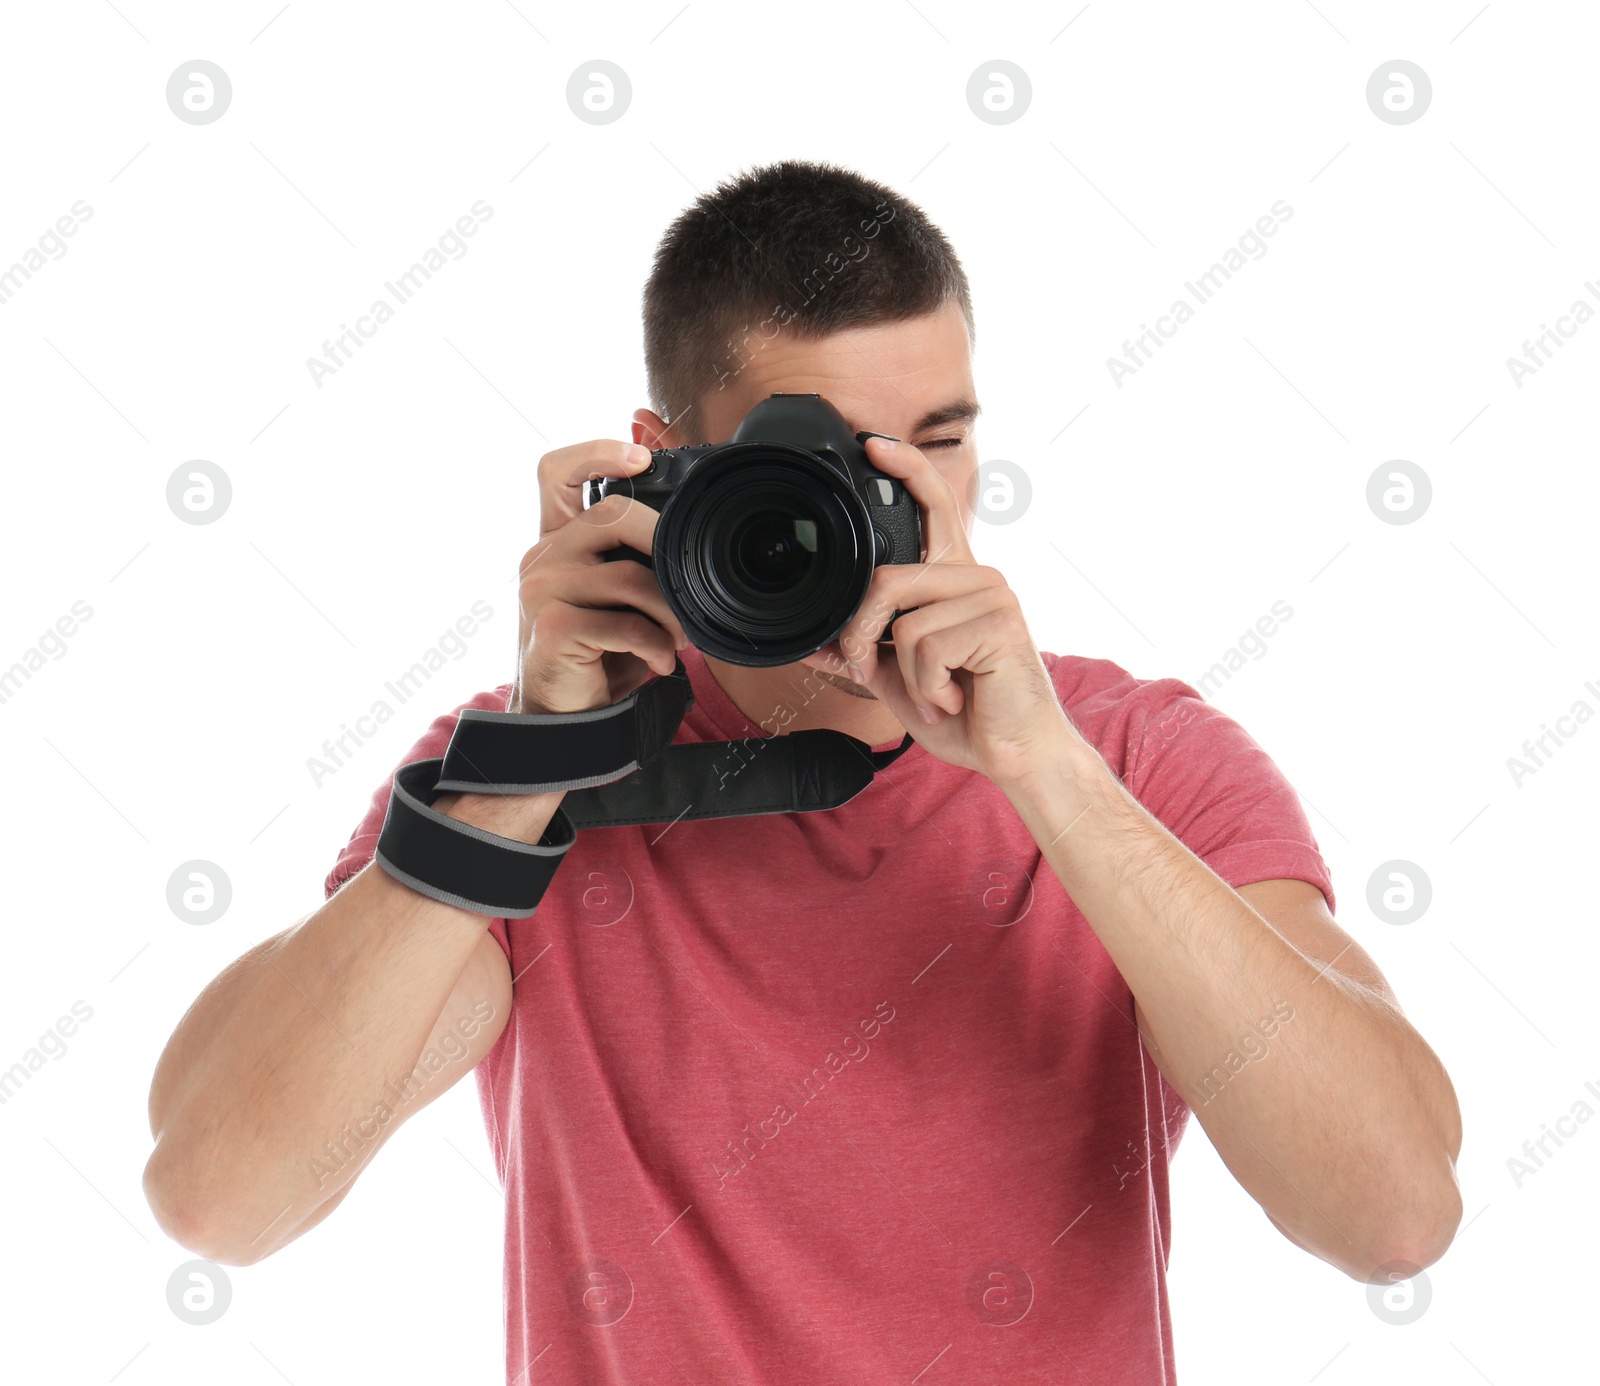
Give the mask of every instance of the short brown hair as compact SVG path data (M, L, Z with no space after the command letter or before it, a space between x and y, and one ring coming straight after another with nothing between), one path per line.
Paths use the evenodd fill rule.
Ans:
M966 274L950 243L920 208L882 184L836 165L790 160L744 172L700 197L674 220L658 246L643 296L646 371L652 406L668 423L678 423L686 442L721 441L699 438L699 420L686 417L705 393L725 385L759 347L784 328L811 339L852 327L898 321L936 311L951 299L960 306L972 336L973 316Z

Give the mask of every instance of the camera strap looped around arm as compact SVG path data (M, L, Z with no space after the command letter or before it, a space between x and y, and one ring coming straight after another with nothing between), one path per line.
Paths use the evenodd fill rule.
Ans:
M437 812L430 806L441 791L433 787L444 761L431 759L404 764L394 776L388 809L374 855L375 862L392 877L429 898L463 909L496 917L519 918L531 915L576 835L573 825L558 806L537 845L503 837Z
M492 917L521 918L531 915L581 828L624 826L834 808L850 800L914 743L909 732L895 748L879 752L840 731L819 729L734 741L670 744L694 695L680 659L671 676L655 678L613 706L569 714L517 714L467 708L461 713L444 758L407 763L396 772L374 859L390 876L431 899ZM433 810L436 797L451 791L507 795L566 791L538 844L505 838Z
M462 710L443 761L438 790L514 795L581 789L619 779L637 769L670 742L694 698L682 660L677 658L672 676L654 677L614 705L571 713L526 714L470 708Z

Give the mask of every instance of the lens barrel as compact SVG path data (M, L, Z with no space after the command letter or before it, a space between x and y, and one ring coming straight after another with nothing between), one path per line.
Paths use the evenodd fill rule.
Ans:
M864 600L874 566L873 532L866 505L841 472L811 451L782 444L732 443L699 458L664 505L657 524L652 560L667 601L697 648L727 662L760 668L792 663L832 641Z

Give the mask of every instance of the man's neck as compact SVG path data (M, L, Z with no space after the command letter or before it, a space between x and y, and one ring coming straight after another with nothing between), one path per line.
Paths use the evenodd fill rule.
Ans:
M889 708L874 697L858 696L838 688L819 671L801 663L765 668L753 668L704 657L706 666L726 694L748 720L770 735L815 728L828 728L841 731L871 746L901 740L906 730Z

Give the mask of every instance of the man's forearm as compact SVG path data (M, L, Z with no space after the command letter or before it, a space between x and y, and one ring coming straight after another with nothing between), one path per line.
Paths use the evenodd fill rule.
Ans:
M1447 1246L1461 1211L1452 1166L1459 1140L1459 1117L1449 1079L1425 1042L1383 997L1295 947L1127 793L1092 747L1064 742L1058 756L1025 783L1002 787L1137 999L1152 1053L1170 1083L1186 1098L1232 1172L1292 1240L1362 1280L1389 1263L1428 1264ZM1263 1057L1214 1093L1195 1080L1213 1072L1264 1019L1277 1019Z
M317 1220L320 1208L340 1196L389 1134L432 1093L459 1079L461 1071L442 1073L426 1094L415 1094L410 1077L444 1006L486 932L487 917L431 900L403 886L374 863L296 926L250 950L211 982L182 1019L162 1053L152 1083L148 1112L156 1145L145 1170L145 1191L163 1227L181 1243L227 1264L242 1264L272 1252ZM475 826L526 841L538 841L562 796L444 795L434 807ZM380 1102L395 1111L379 1135L361 1127ZM362 1138L356 1151L336 1147L353 1126ZM331 1174L309 1173L324 1158Z

